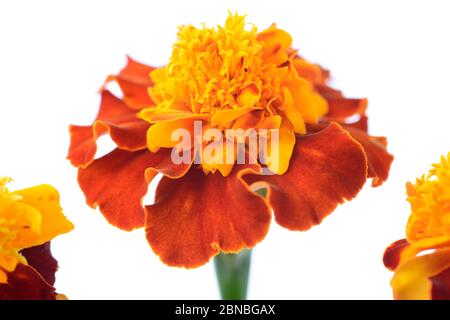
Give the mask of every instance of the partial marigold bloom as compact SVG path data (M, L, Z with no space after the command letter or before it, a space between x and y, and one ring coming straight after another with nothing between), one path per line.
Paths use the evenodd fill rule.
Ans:
M187 26L181 27L168 64L160 68L153 68L129 59L126 67L117 76L109 76L101 91L102 99L98 116L91 126L70 126L71 142L68 157L73 165L79 168L78 181L90 206L99 208L109 222L120 229L129 230L145 226L147 239L153 249L166 264L190 268L202 265L219 252L238 252L244 248L251 248L264 238L269 228L272 210L278 223L291 230L306 230L319 223L341 203L356 196L368 177L373 178L373 185L377 186L387 179L392 157L386 150L386 139L367 135L366 99L349 99L327 85L329 72L301 57L293 47L291 35L273 25L263 31L245 24L244 17L230 14L224 25L214 28ZM272 131L279 130L278 157L270 157L269 151L253 162L223 161L238 146L228 145L209 162L201 153L199 164L193 160L179 164L171 160L172 151L180 146L171 137L176 129L192 132L199 121L202 128L225 132L229 129L267 129L267 139L273 139ZM103 157L95 159L97 137L108 132L118 148ZM156 190L155 203L144 207L142 201L149 183L160 172L163 176ZM117 81L124 97L116 97L107 89L109 81ZM269 189L266 199L253 191L258 188ZM202 146L211 146L215 140L201 137ZM260 175L264 166L273 175ZM262 157L273 159L264 164Z
M6 187L6 183L12 180L8 178L0 178L0 299L56 299L58 296L53 287L57 263L50 253L50 241L58 235L69 232L74 226L64 217L59 204L59 193L49 185L41 185L11 192Z
M386 250L384 257L384 263L390 270L395 270L395 274L391 282L395 299L450 299L450 153L445 157L441 157L440 163L434 164L429 173L416 180L415 184L407 183L407 198L411 206L411 213L406 230L407 238L393 243Z

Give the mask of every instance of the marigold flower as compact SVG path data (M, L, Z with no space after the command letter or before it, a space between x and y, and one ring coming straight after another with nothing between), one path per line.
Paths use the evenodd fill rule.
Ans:
M406 239L396 241L387 248L384 257L384 262L387 268L395 271L391 284L396 299L450 299L450 153L445 157L441 157L441 162L434 165L427 175L415 180L415 184L407 183L407 198L411 206L411 214L406 229ZM431 253L424 252L432 249Z
M260 33L253 25L248 29L242 16L230 15L224 25L214 28L187 26L181 27L169 63L161 68L148 67L129 58L126 67L117 75L108 77L101 91L102 97L99 114L91 126L70 126L71 140L68 158L79 170L78 181L90 206L98 207L112 225L128 231L145 225L147 239L153 249L166 264L191 268L202 265L219 252L237 252L244 248L251 248L264 238L269 228L272 208L279 224L291 230L306 230L319 223L341 203L356 196L368 177L373 178L373 185L377 186L387 179L392 157L386 150L386 139L367 135L366 99L349 99L327 85L330 73L319 66L306 61L293 49L291 35L273 25ZM279 130L279 148L275 157L269 149L244 165L234 157L237 144L227 144L208 161L201 151L199 163L193 155L187 162L175 163L171 158L172 152L191 148L197 141L180 147L172 134L180 128L192 133L199 122L202 128L225 132L229 129L265 129L267 140L275 140L275 130ZM95 161L97 137L108 132L118 148ZM142 201L149 183L159 173L164 175L157 188L154 204L143 207ZM116 97L106 88L109 81L117 81L124 97ZM201 136L200 145L209 146L216 142L229 141L227 136L216 139ZM266 188L268 192L266 199L253 191L258 188ZM273 175L261 175L262 168L267 168ZM246 150L250 150L250 143L245 143Z
M55 299L60 298L53 287L57 263L50 253L50 240L59 235L70 231L74 227L64 216L59 205L59 193L49 185L41 185L11 192L4 185L12 179L6 178L0 178L0 299Z

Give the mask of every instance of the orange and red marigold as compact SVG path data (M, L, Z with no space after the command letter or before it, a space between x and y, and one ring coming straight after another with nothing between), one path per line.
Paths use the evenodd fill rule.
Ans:
M383 260L388 269L395 271L391 284L395 299L434 299L438 300L443 299L450 300L450 152L446 157L442 156L440 163L434 164L429 173L416 180L415 184L407 183L407 194L411 209L411 214L406 227L406 239L399 240L393 243L386 249Z
M73 165L79 168L78 181L90 206L98 207L111 224L127 231L145 226L147 239L155 253L167 264L191 268L202 265L219 252L235 252L252 247L264 238L269 228L272 209L277 223L291 230L306 230L319 223L341 203L356 196L368 177L376 187L387 179L392 157L386 150L386 139L367 135L366 99L349 99L327 85L329 74L326 70L303 59L291 46L291 35L273 25L260 33L255 27L246 28L243 16L230 15L223 27L211 28L181 27L169 63L161 68L150 67L128 58L127 66L117 75L109 76L101 91L102 99L98 116L91 126L70 126L71 142L68 157ZM175 164L171 159L171 153L177 142L171 139L174 130L182 128L191 133L195 121L201 121L202 127L223 131L229 129L254 129L279 130L279 154L277 163L265 163L274 175L261 175L262 163L240 164L236 161L226 162L222 160L232 151L226 147L213 160ZM95 159L97 137L108 133L118 147L103 157ZM160 172L163 176L157 187L154 204L146 206L142 203L149 183ZM124 96L120 98L108 91L107 83L117 81ZM254 191L259 188L267 188L267 196L263 197ZM205 138L200 143L207 145L214 142Z
M72 223L67 220L63 214L59 202L59 194L54 188L48 185L41 185L11 192L6 188L6 184L10 179L0 177L0 300L9 299L44 300L65 299L63 295L57 294L53 286L55 281L55 273L57 269L57 262L52 256L50 250L50 240L60 234L68 232L73 228Z

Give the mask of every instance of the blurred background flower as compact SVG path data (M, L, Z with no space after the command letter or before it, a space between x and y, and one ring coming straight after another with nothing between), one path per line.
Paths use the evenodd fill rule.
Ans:
M53 286L55 282L55 273L58 267L57 262L52 256L50 250L50 240L59 235L71 231L74 226L65 217L59 204L59 193L49 185L41 185L11 192L6 188L6 183L12 180L8 178L0 178L0 299L53 300L65 297L57 294Z
M446 156L442 156L439 163L434 164L427 174L417 179L414 184L408 182L406 186L408 198L411 208L411 212L406 229L406 239L399 240L390 245L386 250L384 257L385 266L389 269L395 271L391 284L395 299L425 299L429 300L450 299L450 153Z

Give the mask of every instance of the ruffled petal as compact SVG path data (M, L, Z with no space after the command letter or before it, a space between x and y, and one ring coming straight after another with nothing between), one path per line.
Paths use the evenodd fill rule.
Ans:
M372 178L372 186L375 187L379 186L388 179L391 164L393 160L393 156L387 152L387 139L383 137L370 136L363 130L361 130L367 122L362 119L368 120L365 116L360 119L364 123L350 124L342 124L342 127L357 141L361 144L366 154L368 162L368 178ZM318 124L308 124L307 128L308 132L319 132L327 127L328 123L320 123Z
M336 123L332 123L325 129L316 134L298 137L294 148L288 171L284 175L260 176L246 176L245 178L249 183L253 183L252 189L263 187L269 188L269 202L274 210L276 221L282 226L292 230L306 230L318 224L336 208L338 204L355 197L366 181L367 167L367 162L364 151L359 143L354 140L345 130Z
M385 182L388 178L391 165L394 158L386 149L387 143L387 139L383 137L370 136L365 132L354 127L348 126L343 127L349 132L351 136L361 144L365 151L368 161L369 170L368 171L368 177L372 179L372 186L379 186Z
M97 138L108 131L112 139L117 145L121 149L132 151L143 149L146 147L146 132L149 126L147 122L136 117L136 110L130 109L124 102L113 95L105 89L102 93L102 98L99 113L92 126L70 126L71 142L69 149L68 158L74 166L81 167L85 167L91 163L95 156L97 148L96 142Z
M183 142L191 146L193 145L192 140L194 137L194 124L195 118L181 118L175 120L159 122L152 125L146 134L147 145L149 150L153 152L157 151L160 148L172 148ZM174 135L177 131L182 129L189 133L188 141L180 141L186 137L183 136L178 136L179 140L176 140Z
M183 178L176 180L163 178L156 189L155 204L146 207L147 211L146 231L147 239L155 253L168 265L181 267L192 268L202 265L219 252L238 252L242 249L252 247L264 238L269 228L271 217L269 208L262 197L250 191L241 178L244 173L259 172L259 166L236 166L228 177L224 177L218 172L205 175L200 169L192 168Z
M320 94L328 103L328 111L325 117L332 121L342 122L347 118L351 117L355 115L364 116L367 108L368 102L366 98L359 99L351 98L347 98L343 95L341 91L332 88L328 86L319 84L315 86L316 89Z
M241 107L243 108L235 109L225 109L217 111L211 118L211 125L215 126L219 125L220 126L225 126L229 123L249 113L255 109L248 107Z
M342 98L327 99L329 109L326 115L327 118L333 121L342 121L346 119L355 115L364 115L367 108L368 103L367 99L354 99L346 98L342 97Z
M353 128L357 129L366 133L368 133L368 117L364 115L361 115L358 120L351 122L345 122L344 127L347 128ZM387 139L383 137L377 137L384 146L387 147ZM385 139L384 140L382 143L381 139Z
M266 154L267 152L267 167L273 172L278 175L282 175L288 170L291 157L296 141L294 130L288 120L282 120L281 125L279 131L278 155L271 152L271 139L268 140Z
M182 164L176 165L171 161L171 149L162 149L155 153L144 150L133 152L117 149L96 160L88 167L79 170L78 177L79 184L85 195L87 204L94 208L98 206L109 223L123 230L130 230L144 226L144 210L142 200L147 191L148 184L158 172L172 178L178 178L184 175L189 168L191 164Z
M289 33L283 30L276 27L276 24L272 24L270 27L264 30L258 34L258 40L268 43L279 43L285 49L289 49L292 43L292 38Z
M323 87L325 83L329 78L329 71L324 69L319 65L313 64L298 56L293 59L293 63L299 75L300 76L308 81L311 85L318 86L323 85Z
M16 268L13 272L7 273L8 283L4 284L0 284L0 300L54 300L58 298L54 288L42 278L36 270L30 266L22 264L18 264Z
M61 208L59 194L56 189L49 185L40 185L12 192L11 194L20 196L21 199L19 203L15 203L14 207L23 214L26 213L35 216L39 221L37 228L33 226L34 223L28 225L19 231L15 239L11 243L12 246L19 248L25 248L38 245L43 244L51 240L58 235L66 233L73 229L73 225L64 215Z
M54 285L55 281L55 274L58 268L57 260L52 256L50 246L50 242L47 242L41 245L36 246L22 250L21 253L26 259L29 266L33 267L42 277L49 285Z
M264 111L260 110L254 110L236 119L236 120L233 124L232 128L235 129L242 129L244 130L252 128L258 128L258 127L264 120Z
M127 56L127 64L124 69L122 69L118 75L112 75L107 78L103 87L104 88L107 83L111 81L117 81L124 95L123 99L128 106L135 109L140 109L152 105L153 103L148 93L148 89L152 84L150 74L154 69L153 67L140 63Z
M450 249L443 249L430 254L416 257L401 264L397 269L391 282L394 294L394 298L398 300L415 300L432 299L433 282L431 279L435 276L439 275L450 267Z

